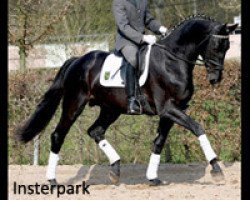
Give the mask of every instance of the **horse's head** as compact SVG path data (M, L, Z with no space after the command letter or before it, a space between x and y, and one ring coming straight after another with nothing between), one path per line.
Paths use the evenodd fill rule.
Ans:
M208 79L212 85L219 83L222 79L222 75L225 56L226 53L229 48L229 34L237 28L238 24L229 25L227 24L223 24L208 17L201 15L197 15L186 19L173 28L171 33L166 37L159 42L161 46L163 45L167 47L167 51L171 52L172 56L176 57L176 59L185 61L186 63L195 64L195 60L197 59L198 55L201 55L205 63L205 66L207 70L207 75Z
M230 43L229 42L229 34L235 30L238 25L239 24L227 25L229 24L226 24L222 25L217 25L211 30L203 52L202 50L201 56L203 57L207 71L207 75L209 82L213 85L220 82L222 78L222 74L223 70L225 55L227 51L229 48Z

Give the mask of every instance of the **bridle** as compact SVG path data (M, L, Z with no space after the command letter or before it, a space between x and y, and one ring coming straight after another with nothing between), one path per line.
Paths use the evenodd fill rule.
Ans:
M203 66L203 65L207 64L209 67L211 63L213 65L216 67L213 69L222 70L224 66L210 58L207 58L207 55L211 55L207 52L209 48L209 44L211 47L211 42L212 40L216 40L229 39L229 35L223 35L209 34L195 47L198 48L202 45L202 44L208 40L209 40L208 47L205 51L205 57L203 60L199 59L196 59L199 61L204 63L201 63L203 64L192 61L191 61L185 58L185 55L183 54L178 55L172 52L167 46L159 44L160 43L155 43L154 45L159 47L165 50L171 56L178 59L190 64L195 65Z

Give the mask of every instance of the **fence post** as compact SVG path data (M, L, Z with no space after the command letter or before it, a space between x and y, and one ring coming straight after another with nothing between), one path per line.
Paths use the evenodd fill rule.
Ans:
M165 145L165 163L171 162L172 159L170 145L169 141L167 138Z
M39 153L40 147L40 136L39 135L35 137L34 140L34 154L33 165L39 165L39 155L40 151Z

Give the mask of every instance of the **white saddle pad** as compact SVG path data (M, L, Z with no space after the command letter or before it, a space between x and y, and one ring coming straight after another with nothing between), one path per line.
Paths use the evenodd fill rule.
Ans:
M120 69L122 64L123 58L112 53L106 58L102 67L101 73L100 76L100 83L102 86L109 87L119 87L124 88L125 86L121 76L121 71ZM146 54L145 59L145 67L143 72L139 80L139 85L142 86L144 85L147 79L149 70L149 61L151 49L152 45L148 45Z

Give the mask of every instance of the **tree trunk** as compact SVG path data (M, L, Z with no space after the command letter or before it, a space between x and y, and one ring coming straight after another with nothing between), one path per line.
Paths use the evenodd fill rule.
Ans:
M19 50L20 62L20 69L21 71L25 71L26 67L26 54L25 47L23 46L19 46Z

